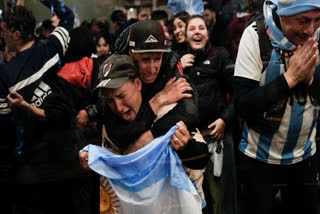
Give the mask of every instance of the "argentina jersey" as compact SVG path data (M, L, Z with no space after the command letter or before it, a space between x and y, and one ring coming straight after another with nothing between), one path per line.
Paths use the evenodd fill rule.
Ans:
M279 126L278 130L269 136L263 135L249 128L246 122L244 122L241 141L239 147L240 151L247 155L260 161L272 164L279 164L287 165L299 162L315 154L316 150L316 145L315 141L318 110L311 102L310 98L308 95L305 105L298 104L295 95L289 98L286 104L285 110ZM284 65L279 62L271 62L261 76L260 82L260 86L267 84L284 72Z
M281 94L288 93L279 103L272 103L271 108L276 107L274 112L253 112L260 115L264 114L264 118L252 118L248 117L248 122L244 120L241 140L239 146L240 151L250 157L266 163L287 165L296 163L312 156L316 151L316 145L315 140L318 111L318 106L313 105L312 100L309 95L306 96L305 103L298 104L296 97L295 91L291 89L290 93L281 91L273 92ZM240 78L256 82L262 88L266 85L272 84L274 80L279 80L279 76L283 74L288 66L289 56L280 50L286 50L288 54L290 50L294 50L294 46L290 45L288 40L284 37L277 42L271 44L278 45L280 49L273 48L267 68L262 73L263 67L260 50L259 38L256 23L254 22L246 28L242 36L239 46L239 50L235 66L235 78ZM271 132L265 132L273 134L262 134L264 129L267 130L271 128L263 125L270 125L270 120L276 129ZM318 63L314 77L319 82L320 66ZM262 123L261 127L253 127L254 125L260 125L259 119L266 119L268 123ZM286 90L287 86L277 88ZM259 121L255 124L249 119ZM269 38L276 38L269 35ZM263 131L254 131L259 129ZM318 62L320 57L319 53ZM252 128L248 124L252 125Z
M317 111L312 104L308 96L307 103L303 106L299 105L295 100L291 106L288 102L278 130L273 135L267 136L261 134L249 128L246 122L244 122L241 142L240 140L239 150L248 156L267 163L276 164L282 164L286 165L295 163L303 160L313 155L316 151L315 137L316 133L316 125Z

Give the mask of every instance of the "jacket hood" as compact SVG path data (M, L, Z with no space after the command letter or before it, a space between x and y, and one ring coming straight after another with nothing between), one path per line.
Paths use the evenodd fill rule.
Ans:
M80 60L75 62L66 63L57 74L59 76L67 81L73 85L77 87L90 88L91 82L91 78L93 66L93 62L92 58L86 57L85 57Z

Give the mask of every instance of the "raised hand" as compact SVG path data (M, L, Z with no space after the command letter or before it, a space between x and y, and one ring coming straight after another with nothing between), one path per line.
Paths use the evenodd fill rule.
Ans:
M28 109L29 105L19 93L15 91L11 91L9 95L7 97L8 103L10 106L11 107L19 107L23 109Z
M288 69L284 75L287 81L289 88L292 88L299 83L302 82L306 83L307 85L311 85L313 81L313 76L314 74L318 56L317 50L318 44L315 36L314 38L310 38L301 46L299 45L295 51L292 57L291 58L290 56Z
M88 119L88 115L86 110L80 110L78 113L76 119L77 117L77 127L83 127L87 125Z
M171 145L172 146L174 150L178 151L182 149L186 146L189 141L190 137L190 134L186 126L183 121L179 121L176 125L180 127L175 131L175 132L172 137L170 141Z
M177 81L175 77L174 77L167 82L164 88L159 92L149 101L150 105L154 112L156 114L163 106L168 105L175 103L184 98L191 98L193 94L187 93L184 92L191 91L192 91L192 88L188 82L183 78L179 78Z
M90 169L88 165L88 152L81 152L79 155L80 166L84 169L88 170Z
M185 55L181 57L180 61L181 61L182 68L184 69L188 67L192 67L194 62L195 56L192 54L185 54Z
M169 80L162 91L160 91L161 95L165 97L166 103L164 104L172 104L184 98L188 98L192 97L192 94L185 93L185 92L190 91L192 91L192 88L185 78L179 78L178 80L174 80L177 78L173 78Z

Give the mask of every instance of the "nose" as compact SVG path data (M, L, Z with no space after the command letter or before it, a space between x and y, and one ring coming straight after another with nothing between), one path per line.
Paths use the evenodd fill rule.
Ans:
M197 28L196 26L195 31L196 34L200 32L200 30L198 26Z
M156 71L155 62L152 58L150 61L149 71L152 73L154 73Z
M308 23L308 25L306 25L304 29L304 33L310 37L314 34L315 30L316 30L314 21L310 21L312 22Z
M122 113L123 110L122 110L124 106L121 101L122 100L114 100L114 104L115 108L118 113Z

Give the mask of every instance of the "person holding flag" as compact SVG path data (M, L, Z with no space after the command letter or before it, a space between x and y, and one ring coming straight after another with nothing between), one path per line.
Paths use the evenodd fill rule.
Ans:
M112 153L102 148L91 145L83 149L79 156L81 164L84 168L88 168L88 164L91 169L103 176L101 179L102 188L110 193L110 187L115 193L119 203L116 203L117 200L111 201L114 207L110 207L125 213L137 212L148 213L152 212L163 213L174 213L178 210L188 210L193 213L201 213L201 199L198 193L183 170L180 160L189 168L200 169L204 168L208 160L208 149L206 144L190 138L189 130L181 120L176 127L173 128L165 135L158 138L141 148L128 152L130 154L123 156L114 153L123 154L124 142L113 141L112 133L107 133L107 129L103 129L104 146L113 152ZM102 92L107 108L104 109L104 117L105 125L110 125L114 128L123 130L125 136L130 129L130 123L134 122L144 128L148 123L150 128L156 117L148 118L140 117L146 113L144 112L152 110L144 107L141 92L142 83L138 75L137 68L132 58L127 55L111 55L100 67L100 82L97 86ZM165 115L167 110L163 109L156 113L159 119L160 114ZM167 191L160 192L156 189L160 186ZM165 202L159 202L160 199L166 199ZM171 197L168 203L168 197ZM177 155L173 150L177 151ZM190 173L190 169L186 170Z

